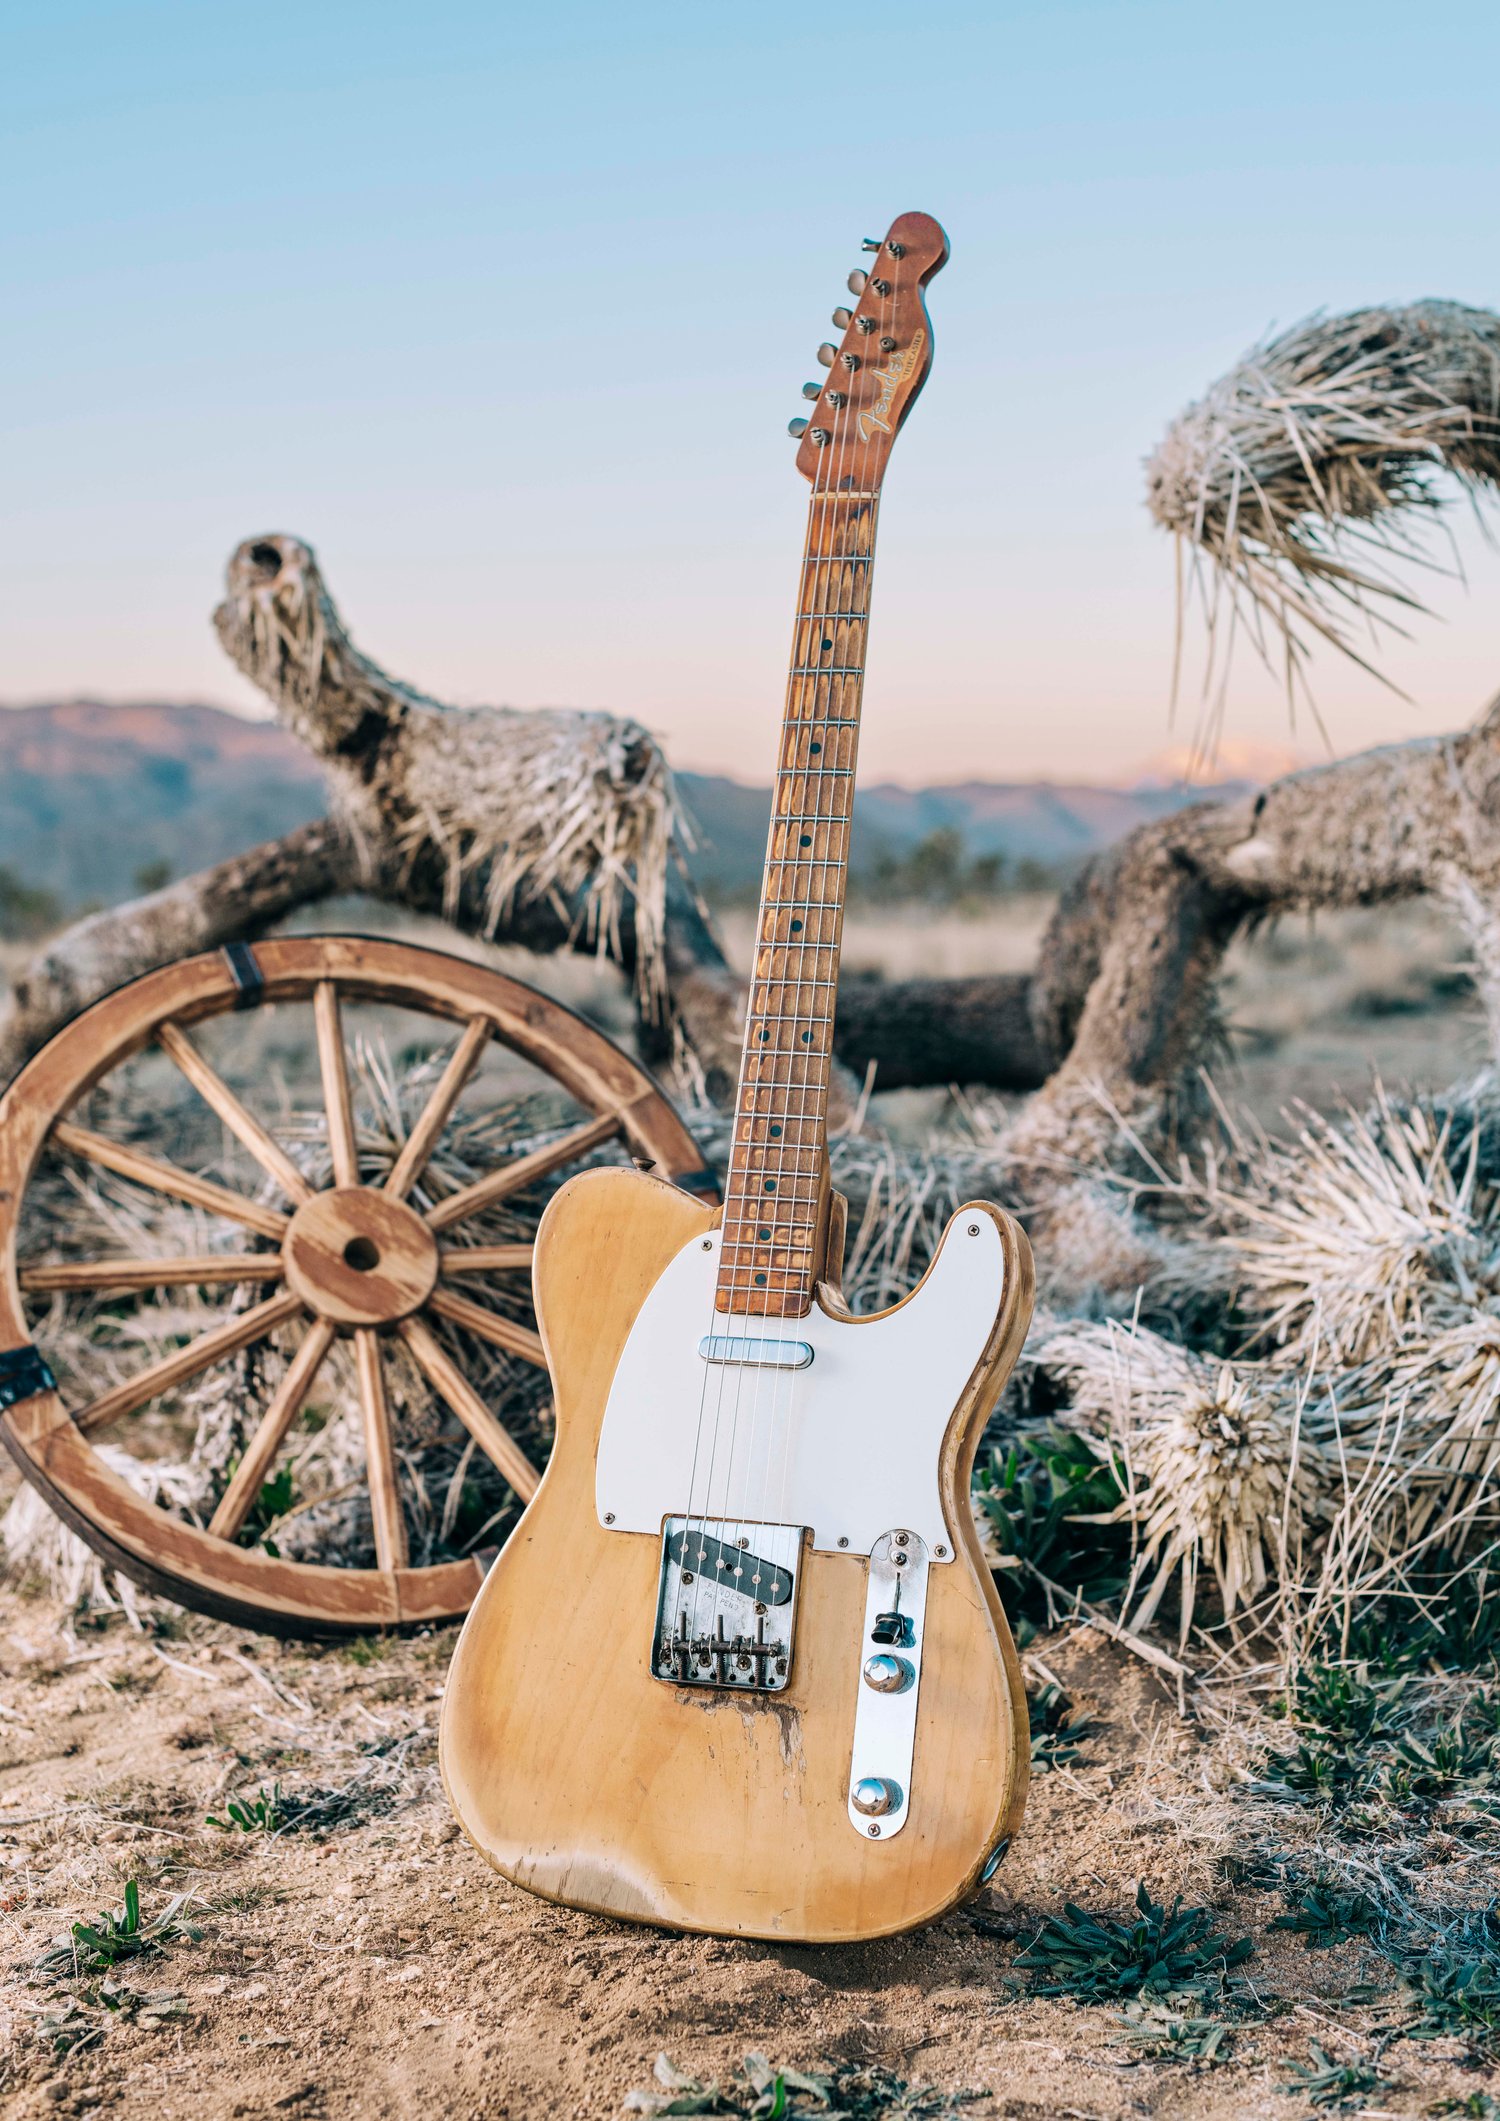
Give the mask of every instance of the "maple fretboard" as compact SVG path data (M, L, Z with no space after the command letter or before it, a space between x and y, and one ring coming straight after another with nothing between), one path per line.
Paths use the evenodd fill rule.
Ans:
M717 1298L719 1311L796 1318L809 1310L820 1265L827 1189L825 1153L829 1080L878 497L815 489L810 502L809 529L780 747L725 1199Z

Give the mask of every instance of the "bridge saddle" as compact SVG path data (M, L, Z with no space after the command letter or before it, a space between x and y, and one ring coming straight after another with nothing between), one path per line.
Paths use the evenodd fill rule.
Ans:
M786 1689L791 1669L797 1589L805 1531L801 1528L696 1518L669 1517L663 1528L662 1558L652 1653L652 1674L666 1683L771 1693Z

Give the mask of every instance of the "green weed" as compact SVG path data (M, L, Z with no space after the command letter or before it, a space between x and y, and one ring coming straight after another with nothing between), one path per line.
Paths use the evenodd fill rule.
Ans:
M1475 2054L1493 2056L1500 2052L1500 1921L1491 1909L1467 1919L1447 1935L1406 1956L1402 1967L1411 1991L1414 2016L1402 2029L1406 2037L1417 2039L1461 2038Z
M228 1800L225 1818L207 1814L205 1824L224 1831L257 1832L273 1833L283 1825L285 1816L281 1786L279 1781L268 1790L263 1785L253 1796Z
M1381 1914L1377 1904L1363 1893L1340 1886L1335 1880L1321 1878L1289 1895L1289 1910L1273 1919L1269 1928L1299 1932L1307 1949L1326 1949L1352 1938L1373 1936L1380 1928Z
M975 1478L975 1497L988 1519L1001 1557L998 1587L1008 1615L1024 1642L1049 1618L1047 1583L1094 1603L1119 1600L1130 1571L1130 1541L1127 1527L1080 1520L1109 1516L1126 1493L1118 1466L1097 1456L1084 1439L1067 1431L1051 1429L1031 1434L1005 1452L994 1448Z
M1380 2079L1376 2071L1358 2063L1338 2064L1315 2042L1309 2042L1311 2061L1304 2064L1289 2059L1286 2065L1293 2071L1293 2080L1280 2088L1287 2093L1307 2096L1312 2106L1328 2109L1364 2104L1369 2094L1394 2088Z
M1073 1716L1071 1703L1059 1685L1049 1682L1034 1694L1028 1689L1028 1700L1032 1772L1039 1773L1077 1762L1082 1756L1084 1742L1102 1727L1095 1718Z
M160 1914L143 1923L138 1882L131 1880L125 1885L122 1909L99 1914L93 1922L75 1921L67 1935L57 1940L36 1963L36 1970L62 1976L106 1972L123 1962L159 1952L168 1942L181 1937L197 1942L202 1932L176 1919L188 1896L177 1894Z
M632 2091L624 2100L625 2111L652 2116L709 2115L755 2117L755 2121L784 2121L784 2117L818 2114L826 2121L897 2121L897 2117L955 2116L963 2104L986 2095L973 2091L946 2092L930 2086L913 2085L877 2065L837 2064L824 2071L802 2071L769 2062L765 2056L752 2052L729 2083L699 2081L678 2069L665 2054L658 2055L653 2071L657 2088Z
M1153 1902L1143 1883L1136 1892L1136 1921L1093 1915L1070 1903L1061 1917L1051 1916L1017 1956L1016 1966L1026 1972L1033 1994L1073 1995L1090 2001L1141 1995L1223 1995L1230 1972L1254 1953L1252 1939L1226 1940L1219 1935L1210 1909L1184 1909L1179 1897L1169 1910Z
M1126 2030L1116 2037L1117 2044L1128 2044L1150 2059L1179 2061L1209 2066L1229 2059L1234 2030L1222 2020L1182 2015L1166 2003L1155 2001L1128 2003L1121 2015Z

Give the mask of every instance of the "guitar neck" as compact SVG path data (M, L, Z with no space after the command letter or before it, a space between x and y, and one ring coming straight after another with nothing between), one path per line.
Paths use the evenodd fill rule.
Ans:
M827 1217L827 1109L878 496L814 487L781 736L725 1199L717 1296L719 1311L782 1317L805 1316L822 1269Z

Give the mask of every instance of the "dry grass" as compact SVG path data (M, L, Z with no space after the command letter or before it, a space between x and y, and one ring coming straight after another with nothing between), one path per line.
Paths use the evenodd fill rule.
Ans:
M1371 308L1333 317L1317 315L1258 346L1173 423L1147 466L1147 506L1186 551L1225 675L1234 632L1243 624L1267 661L1279 661L1294 691L1315 634L1363 664L1355 639L1379 618L1421 606L1400 579L1400 567L1430 564L1420 529L1444 506L1445 489L1490 497L1500 486L1500 316L1454 303L1427 300L1402 308Z

